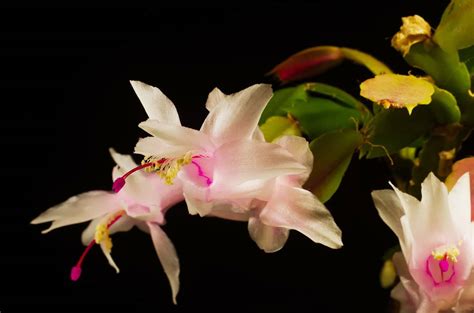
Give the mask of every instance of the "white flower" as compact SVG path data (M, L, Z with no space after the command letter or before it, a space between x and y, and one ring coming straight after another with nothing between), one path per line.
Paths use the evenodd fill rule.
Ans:
M52 222L51 226L42 233L46 233L60 227L90 221L92 221L82 234L82 241L87 247L77 264L73 268L71 272L71 280L77 280L81 274L82 263L89 250L95 243L100 244L102 250L112 267L119 271L111 256L112 243L110 235L116 232L127 231L134 226L150 234L158 256L171 285L173 300L176 304L176 296L179 290L179 261L173 244L160 227L165 223L164 215L167 209L182 200L182 190L180 184L166 185L157 175L140 172L128 178L126 186L118 193L102 191L92 191L75 196L60 204L49 209L33 220L33 224ZM114 181L137 166L130 156L120 155L111 149L111 154L118 166L113 169L113 177Z
M395 255L394 262L402 282L393 290L392 296L402 302L402 312L436 312L450 310L457 312L474 308L473 278L471 274L473 263L473 248L471 216L469 174L462 176L449 193L445 185L434 176L431 172L422 184L422 200L420 201L392 186L395 191L389 190L374 191L372 195L376 207L382 219L392 229L399 239L403 255Z

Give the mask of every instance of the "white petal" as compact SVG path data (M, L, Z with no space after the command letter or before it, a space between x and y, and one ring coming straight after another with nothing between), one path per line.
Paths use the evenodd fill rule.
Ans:
M406 261L402 253L398 252L394 254L392 259L398 275L400 278L400 283L392 290L391 294L392 298L400 301L401 307L401 312L415 312L418 305L421 301L421 297L419 291L419 287L413 279L409 272Z
M286 186L279 186L275 192L277 195L262 210L260 217L263 223L270 226L280 227L297 230L315 242L325 245L331 248L339 248L342 246L341 235L341 231L335 223L333 218L330 213L320 201L310 192L301 188L290 187Z
M470 198L471 196L470 181L469 172L468 172L462 176L458 179L456 183L449 193L448 198L449 203L451 212L454 222L457 226L458 230L463 233L468 231L471 226L471 202ZM465 228L463 229L458 229L460 228Z
M226 102L225 98L227 97L221 90L216 87L209 93L208 98L206 102L206 109L209 111L213 110L215 107Z
M179 275L180 271L179 260L176 251L172 242L159 226L153 223L148 223L153 243L155 247L156 252L159 258L171 286L172 292L173 303L177 304L176 297L179 291Z
M177 125L181 124L177 111L174 105L158 88L150 86L144 83L137 81L130 81L133 88L144 108L149 118L163 122Z
M272 96L272 90L270 85L261 84L254 85L242 91L228 96L222 97L222 95L215 96L211 96L212 99L218 98L219 102L225 102L218 105L210 105L212 108L200 130L214 138L216 143L220 143L240 139L250 139L252 136L260 118L262 112L268 102Z
M255 217L250 217L248 224L248 229L250 236L255 242L258 246L261 249L268 253L275 252L281 249L285 244L288 238L289 234L289 230L284 228L276 227L269 226L262 223L259 218Z
M313 155L309 147L309 143L305 138L297 136L283 136L279 138L275 143L281 146L287 150L299 163L306 167L306 171L298 176L301 186L307 180L312 170L313 164Z
M195 215L199 214L201 217L210 214L211 211L214 203L201 200L199 199L203 197L197 197L197 196L193 194L193 195L188 194L188 192L184 191L183 193L184 197L188 210L189 214L194 215Z
M371 194L375 205L381 218L385 222L401 241L404 241L404 237L400 219L404 214L403 208L401 202L399 198L395 192L391 190L381 190L377 191L373 191Z
M109 148L109 152L111 155L114 161L120 168L124 173L129 171L136 167L137 165L133 159L130 155L120 154L116 152L113 148Z
M172 124L164 123L154 120L148 120L141 123L138 126L150 134L162 140L164 144L167 144L171 146L175 145L188 147L187 151L204 149L214 146L207 135L194 129Z
M185 154L190 151L190 146L171 145L167 144L162 140L158 138L152 137L147 137L139 140L135 147L135 153L140 154L146 156L154 156L158 158L162 157L169 158L179 157Z
M101 249L103 253L107 259L110 266L111 266L115 269L118 274L120 271L118 267L114 261L112 257L110 252L108 251L107 250L104 242L101 242L100 245Z
M414 197L408 194L401 191L395 186L390 182L389 183L394 190L398 197L401 203L403 212L405 213L410 210L415 210L421 206L420 201Z
M448 192L446 186L431 172L422 183L422 194L421 207L406 209L406 214L408 218L413 235L418 247L426 247L431 248L438 243L443 242L456 242L462 239L457 236L456 228L452 219L448 201Z
M303 172L307 169L295 160L288 151L276 144L261 142L247 141L228 142L217 149L214 154L215 164L213 180L213 184L226 186L236 186L248 181L257 180L265 180L284 175L296 175Z
M263 133L258 126L257 126L254 131L253 135L252 136L252 140L264 142L266 141Z
M50 227L41 233L46 233L54 229L64 226L80 223L91 220L95 218L117 209L119 205L118 199L115 194L103 191L91 191L70 198L66 201L49 209L30 222L33 224L38 224L53 221Z
M400 309L399 313L415 313L416 311L416 307L411 303L411 299L409 296L402 283L400 281L391 291L391 297L396 300L399 301L400 305Z

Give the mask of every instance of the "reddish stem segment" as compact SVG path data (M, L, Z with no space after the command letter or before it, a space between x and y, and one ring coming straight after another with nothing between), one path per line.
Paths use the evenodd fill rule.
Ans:
M73 281L77 281L80 277L82 272L82 264L86 256L89 252L96 242L93 238L90 243L87 246L84 251L81 255L78 261L75 266L72 267L70 275L70 279ZM120 219L123 215L123 213L114 217L107 225L108 229Z

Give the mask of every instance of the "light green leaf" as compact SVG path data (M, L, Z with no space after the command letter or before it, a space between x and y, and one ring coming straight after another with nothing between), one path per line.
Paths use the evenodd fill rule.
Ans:
M364 131L366 134L367 143L362 150L368 152L367 158L372 158L381 157L397 152L401 149L412 144L416 140L427 133L435 124L434 118L429 106L422 106L413 111L410 116L406 110L389 109L379 112L373 119Z
M300 128L302 131L312 139L316 138L325 133L346 128L355 128L355 125L362 120L362 114L357 110L343 106L336 102L326 98L309 97L306 101L297 101L291 106L283 108L299 122Z
M304 187L314 193L323 203L330 199L337 190L348 167L352 158L354 151L361 145L363 140L362 136L358 131L351 129L327 133L314 140L309 144L314 156L314 163L312 172Z
M461 117L461 113L459 107L458 107L456 98L452 94L446 90L435 87L435 92L432 97L432 101L430 107L435 117L438 124L445 124L456 123L460 122Z
M353 108L359 110L366 118L370 118L372 114L365 105L348 93L341 89L333 86L321 83L306 83L305 86L306 90L317 95L323 95L332 99L349 108Z
M260 128L267 142L271 142L283 135L290 135L301 136L301 132L296 121L292 119L287 117L277 116L273 116L268 118L266 122L260 126Z
M259 123L260 124L264 123L266 120L272 116L278 116L276 115L286 116L288 112L281 108L291 106L298 100L306 101L308 99L308 95L304 84L296 87L283 88L274 92L273 96L267 105L261 116Z
M470 0L452 0L444 12L441 19L440 23L437 28L433 39L446 51L450 51L454 52L460 49L466 48L474 44L474 1Z

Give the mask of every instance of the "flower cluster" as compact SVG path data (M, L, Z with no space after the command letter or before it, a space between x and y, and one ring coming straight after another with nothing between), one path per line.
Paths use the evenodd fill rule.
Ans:
M118 268L111 256L112 242L110 235L116 232L129 231L134 225L150 235L161 263L170 283L174 303L179 289L179 261L173 244L160 227L164 224L166 211L182 200L186 202L189 213L247 222L250 235L260 248L267 252L273 252L283 248L291 229L297 230L315 242L334 248L342 247L341 233L328 210L311 192L302 188L312 170L313 156L305 139L297 136L281 136L271 142L266 142L258 126L258 122L265 107L272 96L271 86L263 84L255 85L232 95L226 95L216 88L209 95L206 106L209 112L199 131L182 126L175 106L159 89L133 80L131 83L149 118L138 125L151 136L138 140L134 152L143 156L143 162L138 166L130 156L119 154L111 148L110 152L117 166L113 168L113 191L92 191L75 196L43 213L31 222L35 224L53 222L45 232L64 226L90 221L89 225L82 234L82 242L88 246L71 272L71 280L77 280L81 274L83 261L88 252L95 244L99 244L110 265L118 272Z

